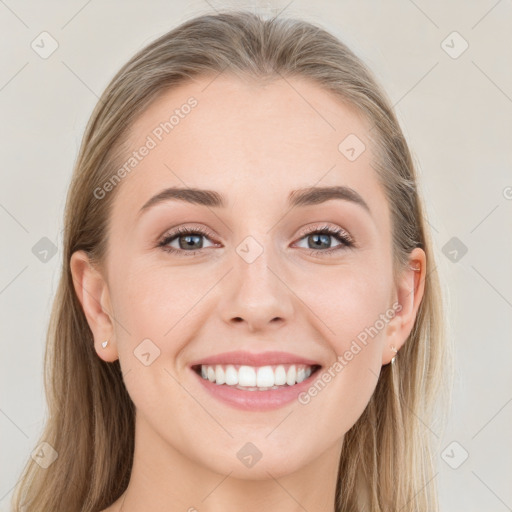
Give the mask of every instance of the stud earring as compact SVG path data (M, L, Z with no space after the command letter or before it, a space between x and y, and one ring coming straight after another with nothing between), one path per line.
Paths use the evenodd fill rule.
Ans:
M107 341L102 342L102 347L105 348L107 347L109 340L105 340Z

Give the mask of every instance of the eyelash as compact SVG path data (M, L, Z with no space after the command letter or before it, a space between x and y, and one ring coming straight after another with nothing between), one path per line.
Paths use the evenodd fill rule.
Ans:
M301 239L311 234L324 234L332 236L338 239L342 244L333 248L322 250L306 249L310 255L317 255L319 254L328 256L337 251L355 247L355 244L352 238L346 231L341 228L335 228L328 226L317 227L309 228L302 234ZM180 227L165 236L163 240L157 244L165 251L180 256L193 256L202 251L203 249L188 251L172 248L167 245L176 238L187 235L200 235L208 238L212 238L212 234L206 230L199 228L184 228Z

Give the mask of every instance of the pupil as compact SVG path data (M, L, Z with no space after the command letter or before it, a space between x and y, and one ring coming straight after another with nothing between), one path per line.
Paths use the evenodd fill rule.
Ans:
M314 245L315 243L317 248L318 247L320 241L320 245L323 241L327 246L329 245L330 235L324 234L314 234L309 236L314 240Z
M201 235L185 235L181 237L180 238L180 248L201 248ZM195 238L197 242L198 239L198 247L194 247L194 241L190 240ZM185 238L186 242L182 244L181 241Z

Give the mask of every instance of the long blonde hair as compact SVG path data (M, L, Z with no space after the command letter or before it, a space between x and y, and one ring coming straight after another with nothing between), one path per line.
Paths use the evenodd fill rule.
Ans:
M451 353L443 310L444 291L441 287L414 166L409 149L389 101L369 70L353 52L328 31L300 19L264 18L248 11L228 11L192 18L149 44L120 69L103 93L89 121L74 170L66 202L62 272L49 323L44 363L48 416L40 441L48 443L59 455L46 470L29 458L13 497L14 511L39 511L94 512L110 506L124 491L129 481L134 451L134 406L124 385L119 362L105 363L94 351L92 334L74 290L70 268L71 254L84 249L93 261L102 264L106 254L109 215L115 196L115 190L99 201L93 192L112 176L123 155L123 144L129 127L161 93L192 78L225 72L262 81L289 77L304 77L358 109L372 123L371 139L376 155L373 165L384 188L391 211L395 278L406 263L409 253L417 246L425 251L427 264L424 294L411 335L397 355L395 364L383 366L375 391L363 414L345 436L338 473L336 510L340 512L395 512L399 510L430 512L438 510L434 460L438 454L433 423L441 393L450 383Z

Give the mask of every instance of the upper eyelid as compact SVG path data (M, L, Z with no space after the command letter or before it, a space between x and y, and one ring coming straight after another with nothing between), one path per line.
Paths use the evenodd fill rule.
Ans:
M347 238L351 241L353 241L353 238L348 231L343 228L339 226L335 227L327 224L319 226L312 226L305 229L302 233L301 237L307 236L309 234L316 232L321 231L325 229L333 232L333 234L337 234L340 236L346 235Z
M188 226L184 227L183 226L179 226L166 231L159 240L163 241L175 238L186 234L190 232L195 234L199 234L206 237L213 238L215 237L213 233L208 229L203 227Z

